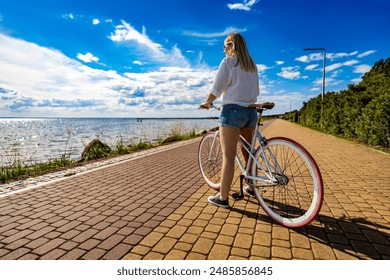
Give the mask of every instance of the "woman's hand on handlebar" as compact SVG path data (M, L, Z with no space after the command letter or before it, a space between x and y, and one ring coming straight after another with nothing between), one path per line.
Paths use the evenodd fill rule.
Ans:
M199 107L199 109L207 109L207 110L211 108L212 103L208 102L206 102L202 103Z

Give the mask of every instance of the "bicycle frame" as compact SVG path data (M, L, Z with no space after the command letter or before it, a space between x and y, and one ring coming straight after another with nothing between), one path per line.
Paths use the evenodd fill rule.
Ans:
M237 154L236 161L241 171L243 177L249 180L256 181L260 181L263 186L268 185L276 185L277 181L275 177L272 172L272 168L275 169L269 162L267 157L264 152L263 146L264 146L266 140L259 131L259 124L261 113L259 113L258 121L256 123L255 129L252 138L252 142L250 143L243 137L240 134L239 142L241 146L245 149L249 156L248 161L245 168L244 164L241 160ZM250 175L250 169L253 163L254 161L266 176L254 176ZM254 157L257 152L260 148L263 159L267 167L265 167ZM210 148L209 160L213 159L212 158L211 151L215 150L214 149L215 142L220 133L218 130L215 134L211 150ZM259 143L259 148L255 149L257 142Z
M237 154L236 160L244 178L255 181L260 181L264 187L264 185L276 185L277 181L272 172L271 173L272 168L267 156L265 154L263 148L266 140L259 131L259 124L260 118L259 116L252 138L252 143L249 143L245 138L240 135L239 141L242 148L244 148L248 154L248 161L245 168L244 164L241 160ZM250 175L250 170L254 162L256 163L257 167L261 169L265 176L254 176ZM255 157L255 155L260 148L261 154L264 160L266 166L264 167ZM255 147L258 142L259 146L257 149Z
M238 136L237 153L235 159L241 172L239 185L241 190L232 194L233 199L237 201L243 199L245 195L255 196L263 209L274 221L289 228L294 228L304 226L311 222L319 212L323 199L323 183L320 171L315 161L308 151L299 143L291 139L279 136L266 139L259 130L261 117L264 110L273 108L274 104L255 104L258 115L256 124L250 141L245 139L243 135ZM201 173L208 185L218 191L222 186L221 161L221 143L220 135L221 131L207 133L200 142L198 152L198 159ZM254 188L244 188L245 184ZM245 159L240 155L243 151Z

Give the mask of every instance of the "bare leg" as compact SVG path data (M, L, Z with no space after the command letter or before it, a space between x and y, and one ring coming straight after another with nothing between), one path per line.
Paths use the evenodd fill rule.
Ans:
M237 145L239 138L240 133L240 129L230 127L222 126L221 128L220 126L221 144L223 153L222 172L221 184L220 193L220 199L225 201L228 197L231 186L233 180L235 167L235 160Z
M240 133L246 141L250 144L251 144L254 130L254 128L241 128ZM249 154L242 146L241 150L243 154L245 161L246 165L248 162ZM249 148L248 146L247 148Z
M241 128L240 133L249 144L251 144L254 130L254 128ZM246 165L247 167L249 156L248 152L242 147L241 149L243 156L245 160ZM253 191L253 187L251 186L249 186L249 189Z

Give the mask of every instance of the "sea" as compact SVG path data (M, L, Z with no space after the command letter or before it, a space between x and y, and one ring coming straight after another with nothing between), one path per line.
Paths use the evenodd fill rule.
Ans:
M126 146L142 142L149 142L153 143L177 133L183 134L195 131L207 130L218 126L217 120L208 118L202 119L189 119L157 118L144 119L128 118L0 118L0 166L9 165L19 161L28 164L43 162L64 156L68 157L73 160L79 160L85 147L94 139L98 139L114 149L119 142Z

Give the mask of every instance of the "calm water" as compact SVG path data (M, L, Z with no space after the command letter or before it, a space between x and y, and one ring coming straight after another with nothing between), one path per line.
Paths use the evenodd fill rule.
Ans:
M107 119L69 118L55 119L39 118L35 119L19 118L0 118L0 165L8 164L18 160L35 162L40 161L46 161L53 158L59 158L63 155L67 155L74 159L79 159L85 146L93 140L98 139L114 148L118 142L123 141L124 145L136 143L143 141L154 141L165 138L175 133L185 133L193 130L197 131L211 128L217 126L216 120L206 119L143 119L141 123L135 119Z

